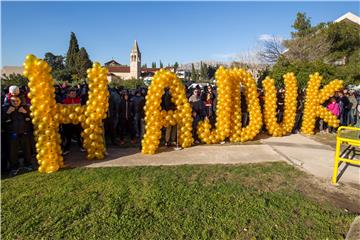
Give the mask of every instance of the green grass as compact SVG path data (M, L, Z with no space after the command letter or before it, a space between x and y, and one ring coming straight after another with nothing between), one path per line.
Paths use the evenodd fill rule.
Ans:
M309 176L284 163L266 164L194 166L159 167L110 168L64 170L51 174L41 174L34 172L8 179L2 180L2 196L1 229L2 239L327 239L343 239L355 215L343 211L327 203L318 203L302 194L297 187L299 181L305 181Z

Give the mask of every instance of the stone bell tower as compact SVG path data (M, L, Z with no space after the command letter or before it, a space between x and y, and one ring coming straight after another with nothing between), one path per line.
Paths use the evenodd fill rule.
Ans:
M139 79L140 78L141 70L141 53L139 49L137 41L135 39L134 45L131 51L130 56L130 76L133 78Z

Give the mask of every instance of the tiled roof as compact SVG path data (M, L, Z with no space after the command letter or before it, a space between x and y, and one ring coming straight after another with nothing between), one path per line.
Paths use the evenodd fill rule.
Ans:
M130 73L130 67L126 66L109 66L108 69L109 72L121 72Z
M109 72L120 72L129 73L130 71L130 67L126 66L109 66L108 69ZM162 68L141 68L141 72L155 72L161 69ZM173 68L171 67L165 67L165 69L169 69L169 70Z

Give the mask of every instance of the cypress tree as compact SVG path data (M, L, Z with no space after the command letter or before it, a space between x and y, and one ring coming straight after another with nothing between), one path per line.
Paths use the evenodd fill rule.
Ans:
M176 61L173 66L175 71L178 69L179 65L178 61L177 63Z
M89 58L88 54L85 48L83 46L78 52L75 64L77 73L79 79L85 79L87 75L87 69L92 67L92 62Z
M67 52L66 59L66 68L70 70L70 72L75 74L76 72L76 63L78 55L79 49L78 41L74 32L71 32L69 47Z
M197 82L197 74L193 63L192 62L192 67L191 78L193 82Z
M204 65L201 61L200 76L200 78L202 81L207 80L207 67L205 63Z
M204 63L203 68L203 80L208 80L208 67L206 63Z

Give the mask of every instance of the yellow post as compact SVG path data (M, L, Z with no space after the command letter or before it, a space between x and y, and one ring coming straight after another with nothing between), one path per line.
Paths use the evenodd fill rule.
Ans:
M340 141L337 137L336 148L334 162L334 167L332 180L332 184L334 184L334 186L337 182L338 167L339 163L339 156L340 152L341 140ZM339 131L338 132L339 134Z

